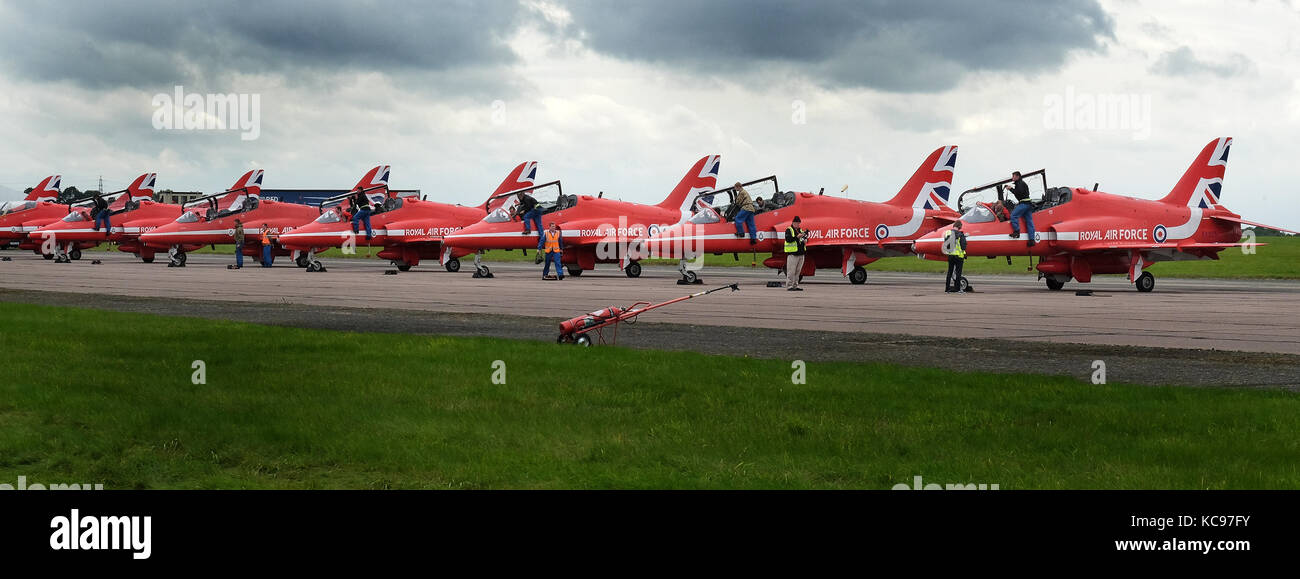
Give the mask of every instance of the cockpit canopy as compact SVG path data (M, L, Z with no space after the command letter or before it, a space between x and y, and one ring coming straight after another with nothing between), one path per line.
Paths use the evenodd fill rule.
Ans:
M511 220L520 201L518 195L521 193L534 199L538 202L537 208L544 215L576 206L578 200L576 195L564 195L559 180L548 183L496 196L488 201L487 207L492 208L483 221L489 223L498 223L507 222Z
M0 214L4 214L33 208L37 205L37 201L23 201L14 201L6 202L2 205L0 205Z
M61 220L64 222L70 222L68 223L77 222L88 221L89 219L87 212L77 211L72 211Z
M734 200L735 192L734 186L698 194L692 202L691 207L692 214L687 221L694 224L706 224L732 220L741 207ZM781 192L775 175L745 183L741 184L754 203L756 214L790 206L795 202L796 194L792 192Z
M244 190L235 190L221 193L200 198L185 204L182 209L187 213L176 221L184 223L197 221L201 218L209 221L256 209L260 204L260 198L256 195L248 195ZM182 222L189 214L193 214L193 218Z

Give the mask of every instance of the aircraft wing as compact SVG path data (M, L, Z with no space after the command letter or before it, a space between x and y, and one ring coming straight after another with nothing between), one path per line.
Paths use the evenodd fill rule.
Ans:
M1287 233L1296 234L1300 234L1300 232L1290 230L1283 228L1246 220L1238 217L1215 215L1210 217L1214 219L1259 227L1262 227Z

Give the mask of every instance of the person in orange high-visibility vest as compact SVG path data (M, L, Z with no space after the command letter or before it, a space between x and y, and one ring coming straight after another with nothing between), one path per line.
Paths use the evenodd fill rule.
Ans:
M551 278L549 273L552 263L554 263L558 280L564 280L564 272L561 260L563 249L563 244L562 233L556 222L551 222L549 228L545 233L543 239L543 249L545 253L545 264L542 279L547 280Z
M273 257L272 253L275 237L272 233L269 224L263 223L261 230L262 252L263 256L262 267L272 267L273 261Z

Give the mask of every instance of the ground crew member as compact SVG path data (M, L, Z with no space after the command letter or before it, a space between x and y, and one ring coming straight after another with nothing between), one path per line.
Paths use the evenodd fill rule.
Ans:
M544 234L544 238L545 264L543 274L543 280L549 279L549 273L552 263L554 263L558 280L564 280L564 271L561 262L563 247L562 233L556 222L550 222L550 228Z
M234 219L234 230L235 254L236 262L235 269L242 269L243 257L243 250L245 243L245 232L242 223L239 219Z
M801 219L796 215L792 220L791 225L785 230L785 239L784 250L786 258L787 291L803 291L798 285L805 259L806 247L805 247L809 232L801 228Z
M358 221L363 221L366 229L366 240L372 239L373 235L370 218L371 214L371 204L364 190L358 190L352 198L351 202L354 213L351 222L352 230L354 235L359 233Z
M945 231L942 249L944 254L948 255L948 267L945 288L946 293L965 293L961 286L962 272L966 255L967 240L965 235L962 231L962 221L956 221L950 230Z
M93 201L94 205L91 212L94 219L94 223L93 230L97 232L102 221L105 230L105 238L111 234L110 214L107 203L100 194L96 193L93 197Z
M262 236L262 266L267 268L272 267L273 261L273 257L272 253L275 236L272 235L269 224L264 223L261 230Z
M1011 238L1019 238L1020 234L1019 222L1023 218L1025 222L1025 228L1028 235L1028 247L1035 246L1035 229L1033 219L1033 206L1030 200L1030 195L1028 187L1024 182L1019 171L1015 171L1012 175L1012 193L1017 200L1017 204L1013 209L1010 216L1012 231Z
M736 230L736 237L740 238L745 236L742 226L747 226L749 230L750 244L753 245L757 244L756 233L754 221L755 206L748 192L737 182L733 187L733 203L739 207L739 211L735 214L734 219Z

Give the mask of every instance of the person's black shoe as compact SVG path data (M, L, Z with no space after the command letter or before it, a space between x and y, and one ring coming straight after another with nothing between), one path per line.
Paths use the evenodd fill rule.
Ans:
M1020 233L1017 231L1013 231L1009 236L1013 239L1017 239L1020 237Z
M531 233L531 231L527 229L524 229L522 233L524 234L522 235L530 235Z
M1027 244L1028 247L1032 247L1036 245L1037 243L1033 238L1029 238Z
M802 288L794 287L792 288L787 288L787 291L803 291L803 289Z
M739 238L743 238L745 235L744 233L735 233L735 237Z

